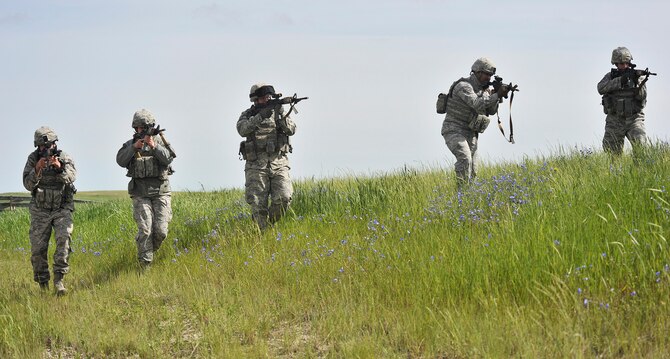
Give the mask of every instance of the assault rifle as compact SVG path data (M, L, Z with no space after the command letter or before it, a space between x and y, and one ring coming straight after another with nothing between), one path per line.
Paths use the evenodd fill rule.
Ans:
M146 136L153 136L161 134L167 129L161 129L159 124L158 126L154 127L149 127L143 128L141 132L137 132L133 135L134 140L142 139Z
M498 76L494 76L494 81L489 83L489 85L493 86L495 92L498 92L501 88L508 89L510 93L511 92L519 91L518 86L518 84L512 84L511 82L508 84L504 84L503 81L502 77ZM505 95L504 97L505 99L509 96ZM500 102L502 102L502 98L500 98Z
M52 156L57 158L61 156L62 150L57 149L57 146L53 145L53 142L46 142L43 150L37 149L38 158L46 158L46 168L53 168L49 161ZM41 170L36 174L41 177Z
M175 159L177 156L172 146L167 140L163 134L166 129L161 129L159 125L155 127L149 127L145 128L140 132L136 132L133 136L133 142L140 140L147 136L154 136L159 135L164 145L168 150L170 154Z
M291 97L280 97L283 95L280 93L278 94L274 94L270 100L264 104L258 105L256 104L251 107L250 115L253 116L259 113L261 110L269 108L275 108L275 107L289 104L291 106L289 112L284 116L289 116L291 112L295 109L295 113L299 113L295 107L296 104L303 100L309 99L306 97L297 97L296 93Z
M53 157L57 157L61 156L62 150L60 150L55 146L52 147L47 144L48 147L43 150L39 152L39 156L42 157L46 158Z
M615 68L611 70L611 78L622 77L622 86L625 88L640 87L645 84L649 77L650 76L657 76L657 74L650 72L648 68L644 70L635 69L636 65L634 64L630 64L630 67L625 69L621 70ZM637 82L640 76L646 76L638 86Z
M628 68L623 70L616 69L616 68L611 70L611 74L612 78L620 77L621 76L627 74L632 75L636 77L645 76L657 76L657 73L654 73L650 72L648 68L644 70L635 69L636 64L631 64L631 67Z

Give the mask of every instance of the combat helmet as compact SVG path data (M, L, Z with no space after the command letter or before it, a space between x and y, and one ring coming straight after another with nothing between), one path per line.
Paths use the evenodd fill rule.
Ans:
M612 51L611 63L614 65L614 64L621 63L630 63L633 59L632 55L629 49L625 47L618 47Z
M496 67L492 60L486 57L481 57L476 60L473 64L471 68L472 73L481 72L479 71L484 72L488 74L493 75L496 73Z
M34 146L36 147L46 145L53 142L58 141L58 137L54 130L49 127L43 126L35 130L34 137Z
M134 113L132 123L132 127L135 128L140 127L145 128L153 127L156 122L154 115L149 111L145 109L140 109Z
M251 102L257 101L256 100L260 97L262 97L268 95L275 95L275 91L273 86L268 84L262 83L257 83L252 86L250 90L249 97Z

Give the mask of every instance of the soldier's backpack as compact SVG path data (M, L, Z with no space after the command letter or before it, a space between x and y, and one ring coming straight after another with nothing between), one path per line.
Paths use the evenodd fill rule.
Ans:
M446 95L448 94L440 93L439 92L436 104L436 112L439 114L445 114L446 112L446 108L448 96Z
M436 104L436 112L439 114L445 114L446 112L448 99L452 97L453 97L453 90L456 85L460 82L469 80L469 78L460 78L460 79L454 82L451 86L448 93L449 94L439 93L438 96Z

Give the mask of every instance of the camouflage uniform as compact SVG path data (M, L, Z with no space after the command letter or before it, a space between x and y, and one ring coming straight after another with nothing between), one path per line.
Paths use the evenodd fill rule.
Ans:
M647 91L646 84L642 84L642 77L624 75L616 69L611 69L597 85L598 92L603 96L602 103L606 119L605 132L602 143L605 151L618 155L622 153L624 144L624 138L628 138L632 145L646 144L646 133L644 124L645 116L643 110L646 104ZM614 50L612 56L612 64L621 63L630 63L632 56L628 49L621 47Z
M138 139L134 138L124 143L117 153L116 160L118 165L127 169L127 176L131 178L127 189L133 203L133 215L139 231L136 236L137 254L140 264L144 266L148 265L153 261L154 253L166 238L168 233L168 225L172 218L171 201L171 190L168 176L173 172L170 165L174 158L159 135L152 136L156 147L152 149L147 145L138 150L133 145ZM155 120L152 114L148 111L143 109L135 113L132 127L140 127L144 126L153 127Z
M292 149L288 137L295 134L296 126L289 116L284 116L283 106L279 105L266 113L260 112L255 114L256 108L254 106L242 112L237 123L237 132L247 139L241 145L241 153L246 161L245 168L245 192L246 202L251 205L253 218L261 229L265 229L268 224L278 221L288 208L292 199L293 189L289 172L290 168L287 155ZM253 86L250 97L254 102L257 97L253 96L255 90L270 85L258 84ZM268 208L268 199L272 201Z
M446 115L442 126L441 133L449 149L456 157L455 170L459 185L469 181L476 176L476 167L478 134L484 131L489 122L488 116L497 113L499 98L496 93L490 93L488 84L481 84L474 72L476 69L473 64L473 72L469 77L460 79L452 85L446 107ZM496 68L492 67L494 74Z
M52 230L55 234L56 246L53 260L54 284L61 282L63 277L69 270L70 241L73 230L74 195L75 191L73 184L76 178L76 169L73 159L63 151L57 157L61 164L59 169L52 166L45 167L40 173L36 173L36 166L42 155L39 148L29 155L23 171L23 183L25 188L32 193L32 197L29 207L31 222L29 235L31 244L31 259L34 275L34 281L38 282L44 288L48 287L50 277L47 253ZM35 146L48 146L58 140L55 134L49 127L41 127L35 133ZM61 290L57 288L61 295Z

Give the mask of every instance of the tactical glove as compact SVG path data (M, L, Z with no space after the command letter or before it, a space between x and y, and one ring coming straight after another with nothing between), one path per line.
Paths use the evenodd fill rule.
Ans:
M261 116L261 118L269 118L272 114L273 109L271 107L267 107L260 110L259 113Z
M502 85L497 91L499 98L507 98L509 93L510 89L508 85Z
M497 81L497 80L491 83L491 84L493 88L494 92L498 92L503 85L501 81Z

